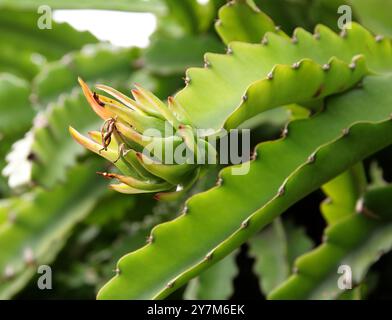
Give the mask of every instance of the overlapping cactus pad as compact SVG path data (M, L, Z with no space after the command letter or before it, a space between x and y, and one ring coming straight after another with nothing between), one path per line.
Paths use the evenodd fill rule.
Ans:
M248 252L255 260L253 271L258 277L261 291L268 299L340 299L359 291L344 292L338 287L340 265L352 267L353 286L361 287L370 277L366 275L371 265L392 248L391 184L387 182L387 167L392 155L392 26L386 8L391 8L392 0L361 0L313 1L215 0L203 5L196 0L134 1L122 5L100 0L88 1L104 8L157 12L158 24L148 48L117 48L101 43L87 32L80 33L63 25L54 24L58 29L44 34L37 30L26 36L32 22L35 26L35 13L19 13L13 18L13 7L35 8L31 1L0 0L0 7L6 6L0 26L0 36L4 41L0 57L8 66L1 66L0 110L0 153L7 154L0 184L0 209L0 298L9 298L19 293L36 274L36 266L51 263L64 246L59 265L70 256L55 278L55 283L73 283L65 290L73 294L79 286L98 292L98 299L163 299L173 294L187 298L233 298L233 278L241 274L242 260L248 243ZM225 149L223 137L233 130L237 133L250 128L252 149L242 153L239 165L233 165L231 145ZM324 232L311 221L297 223L296 216L302 209L301 199L317 208L320 188L326 197L316 214L326 222ZM352 4L354 23L343 26L337 24L337 6ZM87 7L80 1L60 1L56 6ZM28 43L29 50L19 54L20 38ZM70 238L70 231L86 217L84 224ZM375 179L372 166L379 162L381 169ZM44 42L55 44L46 52ZM255 4L273 15L273 20ZM188 284L184 294L178 289Z
M91 92L82 84L89 102L97 113L105 120L115 119L115 142L107 140L106 129L101 135L97 132L91 134L95 142L87 140L72 130L72 134L79 142L113 162L126 175L104 174L118 179L123 183L112 188L131 193L139 186L144 191L149 189L144 185L136 185L134 171L129 169L129 164L148 180L158 177L151 192L174 186L197 168L193 166L146 165L144 159L130 141L140 144L142 131L152 127L162 133L164 120L170 123L179 137L171 136L164 139L182 140L191 147L184 128L212 128L215 133L224 128L235 128L263 111L295 103L314 110L316 114L308 119L294 121L284 130L282 139L257 145L248 175L236 176L228 169L222 170L217 187L188 199L183 215L173 221L154 228L147 246L124 257L118 264L119 273L100 291L99 298L164 298L190 279L224 257L291 205L368 155L392 143L391 97L385 93L390 91L392 63L392 47L389 39L373 35L357 23L339 35L320 24L313 35L302 29L297 29L291 38L281 31L270 30L273 25L267 16L239 0L222 8L217 28L225 40L230 39L227 54L205 54L205 67L187 70L186 87L170 100L168 107L150 93L139 87L134 92L135 102L104 85L97 87L111 94L128 107ZM262 36L259 44L240 42L249 41L242 29L250 27L244 22L232 23L230 17L242 14L242 10L250 10L262 22L251 24ZM126 148L125 153L119 152L123 137ZM332 98L325 98L338 93L346 93Z

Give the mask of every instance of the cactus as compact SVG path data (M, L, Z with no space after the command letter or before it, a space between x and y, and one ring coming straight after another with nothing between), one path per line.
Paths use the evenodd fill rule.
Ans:
M110 77L111 79L119 84L125 82L136 69L132 63L138 58L139 54L138 50L134 48L128 49L114 49L104 44L88 45L84 47L79 51L75 51L63 56L61 60L54 61L45 65L33 80L33 95L34 101L37 105L42 107L55 100L57 100L59 95L70 91L76 86L75 79L79 75L83 77L88 81L94 81L103 80ZM63 81L54 83L49 80L55 77L60 77Z
M195 300L228 299L232 296L234 289L233 281L238 272L235 260L237 253L236 251L226 257L219 263L215 265L202 274L197 278L192 280L187 287L183 297L188 300Z
M336 273L338 265L349 265L352 269L352 278L354 285L361 282L370 266L386 252L392 249L392 239L391 210L387 204L392 191L391 185L369 191L359 203L358 211L347 217L342 218L339 222L325 229L325 241L321 246L297 259L295 263L296 273L269 295L270 299L330 299L337 298L342 292L336 284L340 275Z
M84 91L91 106L104 120L114 119L119 116L121 121L115 126L119 141L126 136L135 142L135 136L142 140L141 132L149 128L154 128L163 133L164 124L159 118L167 121L180 136L184 124L201 129L211 128L217 132L222 128L234 128L263 111L292 103L312 103L332 94L344 91L358 83L369 72L366 62L372 72L388 71L392 66L392 61L389 55L391 48L389 41L380 46L378 41L360 26L356 25L344 37L340 37L321 25L316 31L317 38L300 29L294 33L295 44L285 35L265 34L268 44L255 45L239 42L231 43L228 55L205 54L206 69L188 69L186 79L187 87L170 100L168 107L151 93L139 88L135 92L138 104L104 85L98 87L113 94L119 101L126 102L121 109L105 97L99 96L95 99L92 92L84 85ZM105 156L124 170L123 157L124 152L129 157L128 162L136 162L134 158L158 181L151 181L158 184L161 190L162 179L170 183L162 189L175 188L181 181L183 185L189 186L195 178L186 179L195 168L183 165L171 166L169 175L179 175L171 181L167 173L168 165L147 165L148 159L143 158L142 154L132 148L135 144L118 141L102 153L98 142L90 142L71 129L71 133L77 141L90 149ZM134 182L130 182L129 189L123 184L113 187L122 192L137 193L144 189L135 188ZM341 60L329 53L332 43L338 43ZM133 172L133 178L154 178L146 172L138 172L139 176ZM213 96L201 94L207 88L222 94ZM148 99L153 100L156 106L151 109L145 104ZM111 174L106 176L124 181L124 177ZM356 41L357 36L367 40L358 45ZM217 27L222 28L225 24L224 15ZM120 145L129 147L125 150L119 151ZM308 85L304 88L300 81L307 81ZM160 148L164 148L164 142L157 142ZM130 112L126 106L132 108L138 112ZM147 117L138 116L142 112L147 113ZM152 145L156 144L155 139L150 139ZM139 132L133 132L129 125ZM129 126L123 127L124 120ZM144 137L143 141L149 141L148 137ZM145 97L140 98L140 91ZM278 50L285 53L277 54ZM125 174L132 175L128 170ZM384 58L383 63L378 62Z
M38 113L33 126L24 138L15 143L14 152L8 156L9 165L4 169L4 173L10 180L9 184L14 188L28 187L37 184L49 188L53 187L58 181L64 181L67 169L75 164L76 157L82 154L82 149L77 147L68 140L68 125L74 125L85 130L91 130L99 124L98 120L93 116L93 112L81 108L83 101L72 80L76 74L76 68L89 79L101 79L108 73L124 81L134 69L129 64L129 59L137 59L137 50L131 49L125 49L116 52L106 46L99 45L89 47L65 56L61 61L57 61L47 64L35 78L33 82L33 89L31 95L36 104L36 109L47 108ZM58 83L57 87L53 85L50 79L60 77L64 80ZM29 150L22 155L17 146L22 145ZM98 59L101 63L100 67L95 67L94 62ZM29 121L33 118L33 108L29 107L31 111ZM62 61L67 60L65 65ZM59 92L63 94L58 97Z
M312 249L313 245L312 241L308 238L303 229L296 229L293 223L282 223L281 219L276 218L270 226L263 230L249 241L250 249L250 255L256 259L255 263L253 267L254 272L258 275L260 286L263 293L268 294L279 285L287 279L293 269L294 261L297 257Z
M87 32L78 32L67 24L53 22L51 31L44 33L36 28L37 12L12 10L8 7L1 9L0 36L1 43L0 58L0 80L1 84L0 95L0 133L1 147L0 154L1 162L0 166L1 171L5 165L5 158L10 149L11 145L21 138L31 125L37 110L30 103L32 87L31 81L39 72L46 62L55 60L71 50L80 50L85 44L98 42L96 38ZM1 186L1 193L5 194L9 192L8 188ZM57 42L55 46L52 41Z
M22 131L29 126L34 114L34 110L27 104L29 93L29 85L25 80L15 76L16 75L5 73L0 73L0 105L1 109L0 111L2 115L0 122L0 134L3 136L8 137L13 133ZM8 104L12 101L15 107L16 108L10 108ZM20 121L13 121L17 116Z
M56 25L55 33L63 41L45 54L45 43L54 41L49 33L39 38L40 32L33 32L27 50L14 50L18 41L13 39L0 50L1 70L7 72L0 79L7 90L0 90L0 113L11 119L17 115L20 121L0 121L0 130L6 134L0 153L9 152L3 172L8 178L9 189L0 180L0 249L0 294L3 299L13 297L32 279L37 263L51 263L64 245L65 250L59 260L71 254L57 281L61 283L90 270L95 274L94 286L99 286L98 299L163 299L174 293L187 299L229 298L236 295L232 279L239 274L236 261L240 246L246 242L255 261L253 272L258 276L260 289L269 299L326 299L355 298L371 265L391 249L389 199L391 188L376 165L390 161L387 147L392 144L391 97L392 47L389 22L379 10L369 10L367 1L337 0L333 1L239 0L231 1L219 8L224 0L214 0L203 6L195 0L134 1L129 3L92 0L85 3L55 1L55 8L80 8L92 4L99 8L156 12L158 26L147 49L129 48L113 50L109 45L95 44L96 39L87 33L79 34L65 25ZM311 251L312 242L303 230L280 215L319 188L328 196L319 209L327 225L321 245ZM224 166L219 163L219 145L213 142L226 130L247 128L251 127L254 150L242 164ZM5 25L21 24L10 16L22 8L27 9L27 24L31 24L31 11L40 2L0 0L0 7L7 7L10 17L0 23L0 39L7 34ZM337 33L335 20L336 6L353 3L354 19L361 21ZM355 292L343 294L337 286L337 267L346 263L353 269ZM67 244L70 231L92 212ZM14 27L15 39L24 39L27 32ZM185 87L179 83L182 71L192 65L185 73ZM31 53L40 53L44 59L31 61ZM309 30L318 20L328 25L316 25L312 34ZM237 174L244 165L249 169L243 176ZM70 135L81 145L93 153L87 153L71 139ZM82 257L75 249L91 251ZM10 102L16 110L6 111ZM22 139L31 121L33 126ZM107 160L93 160L97 155ZM136 83L129 94L130 83Z
M392 36L392 26L388 14L392 8L392 4L390 1L386 1L376 0L371 2L364 0L360 0L356 1L350 0L349 4L353 6L353 8L359 17L360 21L365 24L375 32L388 36ZM380 10L381 7L384 10Z
M379 93L388 91L392 64L391 41L374 36L357 24L339 36L320 24L313 35L297 28L291 38L281 31L270 31L274 26L267 16L254 9L245 9L243 0L229 4L220 11L220 21L215 25L224 39L237 40L248 41L242 28L256 27L263 36L261 45L241 42L230 42L227 55L205 54L205 69L190 68L186 74L186 88L170 99L168 106L151 93L137 86L133 100L101 84L97 88L111 94L117 101L94 93L82 82L83 90L92 108L106 122L101 135L94 133L91 141L71 128L71 133L78 142L114 163L123 174L104 173L104 177L115 178L121 182L111 188L124 193L153 192L178 189L192 183L198 174L198 167L191 164L167 164L150 160L140 152L143 131L152 127L163 134L164 120L168 122L187 147L196 154L193 130L211 128L215 134L223 128L235 128L245 121L267 110L295 103L310 108L318 114L308 119L295 121L284 130L282 139L272 143L262 144L255 149L255 159L250 164L250 172L244 176L234 176L228 168L222 171L216 188L188 200L183 215L171 222L154 228L149 245L121 259L118 265L120 273L100 291L99 298L163 298L202 271L228 254L262 227L269 223L286 208L366 156L390 144L390 120L389 97ZM240 20L232 24L231 17L241 17L243 9L253 10L261 23L248 24L249 20ZM198 250L187 251L194 241L177 243L173 239L180 238L184 230L194 235L198 243ZM252 186L251 190L264 190L256 197L240 186ZM332 157L339 158L335 166L325 166ZM364 111L371 100L374 107L370 115ZM340 97L324 99L328 96L347 91ZM321 109L312 109L321 100L325 103ZM268 177L268 186L255 177ZM159 260L159 272L151 271ZM170 253L174 250L180 254L170 259ZM317 136L308 137L307 132L318 132ZM174 144L174 136L163 136ZM230 213L226 212L225 203L230 203ZM205 95L206 89L219 94ZM130 281L134 282L131 289L125 285ZM349 151L339 152L348 146L352 146ZM349 90L360 82L360 87ZM214 218L207 216L212 210ZM270 172L273 164L274 177ZM164 144L159 137L159 146ZM206 222L209 230L206 235Z
M8 202L2 202L0 212L7 212L6 220L0 224L0 248L7 248L0 256L0 298L5 299L10 297L20 290L36 272L36 266L50 263L64 244L74 226L86 216L94 206L100 193L105 190L105 182L92 178L94 173L85 167L78 166L71 171L67 183L48 192L41 189L26 195L22 198L18 198ZM88 163L91 169L99 167L98 162Z
M264 154L251 163L250 172L244 176L232 176L229 170L223 170L220 175L222 181L221 185L209 191L193 197L187 201L187 209L181 217L171 222L154 228L151 235L155 242L121 259L118 266L121 272L100 291L99 298L161 298L166 296L195 275L222 258L259 229L267 224L291 204L326 182L365 156L390 144L389 101L381 101L387 96L379 97L380 101L374 104L380 107L379 119L373 109L369 119L362 113L368 103L376 97L372 92L387 89L389 75L381 77L369 77L364 80L364 90L358 89L340 97L330 100L324 112L310 119L294 121L288 128L289 135L281 140L260 145L256 150L256 154ZM183 230L193 234L194 238L179 243L174 240L180 238ZM159 273L146 270L148 266L153 266L159 261ZM199 250L186 250L196 240ZM317 131L320 135L310 137L305 133ZM330 160L339 165L333 167L325 166ZM181 254L174 257L169 256L173 250ZM260 194L255 195L252 190L261 190ZM134 284L130 289L126 284L130 281ZM230 202L230 212L226 206L226 202ZM350 116L339 116L339 111ZM142 274L140 267L140 262L144 265ZM288 159L284 156L288 154L294 155ZM214 212L214 217L209 216L209 212ZM255 179L259 176L267 180ZM212 258L205 259L210 253ZM271 168L272 164L274 169L272 176ZM246 189L239 187L246 184ZM247 204L242 200L247 198ZM278 163L275 159L282 159Z
M93 113L88 113L80 107L82 104L82 95L75 92L61 98L57 102L52 104L50 108L46 113L49 117L41 113L36 119L34 127L27 133L24 138L16 142L11 153L7 156L8 164L3 170L3 174L9 177L9 185L14 188L31 187L36 184L49 188L55 185L57 181L66 181L67 169L75 165L77 156L83 154L84 149L75 147L71 141L67 141L68 134L66 125L61 125L65 119L87 129L92 129L94 125L98 125ZM61 150L57 147L61 145Z
M1 10L0 13L0 35L1 49L0 58L2 62L0 69L1 72L11 72L21 77L24 77L30 80L37 74L44 64L46 60L49 61L57 60L70 51L75 50L79 50L86 44L92 44L97 42L97 39L88 32L78 32L66 23L60 23L52 22L52 29L48 32L44 32L36 27L37 23L37 12L28 10L24 11L11 10L9 5L4 7L4 3L0 3Z

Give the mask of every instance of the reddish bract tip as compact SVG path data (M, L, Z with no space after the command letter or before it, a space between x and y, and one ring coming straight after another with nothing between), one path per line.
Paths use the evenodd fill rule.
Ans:
M132 89L131 92L133 95L134 96L140 96L140 94L139 90L135 89Z
M158 193L154 195L153 198L158 201L162 200L161 199L161 195L162 194Z
M103 119L105 120L114 116L111 112L102 107L102 102L100 102L97 94L92 92L89 88L87 84L79 77L78 76L78 81L86 98L94 112Z
M99 98L98 94L94 91L93 93L93 97L96 102L102 107L106 106L104 105L106 104L102 102Z
M114 179L115 177L113 174L105 172L96 172L97 174L102 176L107 179Z

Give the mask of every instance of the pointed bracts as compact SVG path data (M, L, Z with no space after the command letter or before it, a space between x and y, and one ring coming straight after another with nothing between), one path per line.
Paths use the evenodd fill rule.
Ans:
M127 194L152 193L158 192L156 199L171 199L189 189L198 178L201 166L216 159L216 149L204 139L197 137L195 129L190 126L184 110L171 96L166 104L152 93L138 85L132 91L133 99L118 91L105 85L96 85L97 89L111 96L107 97L99 93L91 91L85 82L79 78L79 82L86 98L94 112L104 120L101 130L88 132L89 138L81 134L73 128L69 128L71 136L82 146L112 162L121 173L98 172L105 178L118 181L118 184L113 184L109 187L116 191ZM206 154L205 161L200 160L200 154Z

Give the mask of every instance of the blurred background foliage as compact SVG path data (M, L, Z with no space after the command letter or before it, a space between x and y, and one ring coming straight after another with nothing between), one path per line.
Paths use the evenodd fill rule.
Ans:
M98 289L114 274L116 262L122 255L143 246L152 227L158 223L172 219L182 210L184 199L169 203L159 203L149 195L127 196L107 190L106 181L94 174L108 164L87 153L70 139L68 132L69 124L84 132L100 127L100 121L89 109L77 85L78 75L90 84L105 83L128 94L133 82L139 82L163 99L181 89L186 68L192 66L202 66L204 52L224 52L225 48L213 28L218 9L227 1L217 0L199 2L195 0L77 0L0 0L0 172L0 298L52 298L93 299ZM191 299L262 298L290 274L295 258L320 243L325 222L319 213L320 193L316 192L292 207L282 218L263 231L253 240L196 279L172 297ZM156 15L158 23L147 48L118 48L108 43L100 41L90 33L78 31L66 23L52 22L52 30L39 29L36 24L40 16L37 10L40 5L48 5L53 9L94 9L150 12ZM337 30L338 6L349 2L344 0L255 0L256 4L279 24L283 30L291 33L297 25L311 31L318 22ZM391 298L391 273L392 261L390 253L373 267L365 283L355 292L359 295L374 298ZM392 30L376 22L388 19L392 8L383 12L373 12L367 0L354 0L354 19L362 22L375 33L392 34ZM252 132L253 143L277 137L287 118L281 114L270 114L265 121L258 121ZM379 177L376 172L384 172L384 179L391 181L392 150L388 149L366 161L367 172ZM36 288L36 267L37 262L52 265L54 279L53 290L41 291ZM214 170L200 180L190 193L200 192L213 185L218 171ZM123 30L125 34L136 30Z

